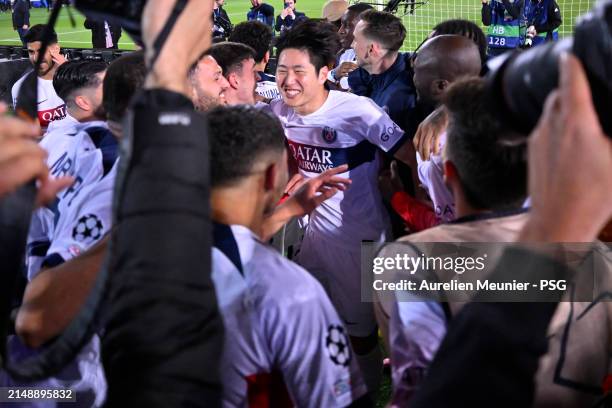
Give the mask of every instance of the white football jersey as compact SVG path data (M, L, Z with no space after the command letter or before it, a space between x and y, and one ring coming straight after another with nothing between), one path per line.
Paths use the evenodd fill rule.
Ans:
M362 240L379 241L384 240L388 225L388 219L378 187L378 174L380 166L378 148L390 153L401 146L404 140L404 133L389 117L384 111L368 98L337 91L330 91L326 102L314 113L304 116L298 114L281 100L275 100L270 103L270 108L282 123L293 156L297 162L301 174L312 179L325 170L344 164L349 164L349 170L338 176L351 178L352 185L344 192L340 191L317 207L310 216L309 228L316 233L350 249L358 248Z
M37 78L38 86L37 105L39 123L44 132L51 122L60 121L65 119L67 115L66 103L57 95L53 86L52 80L46 80L39 77ZM20 88L26 77L31 71L27 71L13 86L11 91L13 103L13 106L16 106Z
M82 208L90 206L107 208L102 215L92 212L100 222L110 217L111 200L101 192L99 197L89 194L91 188L104 178L112 184L112 179L107 178L117 158L117 141L103 122L88 122L88 123L57 127L54 125L41 142L41 146L47 150L48 154L47 162L53 177L68 175L75 177L74 183L63 191L59 192L55 201L46 207L36 210L33 215L28 238L28 278L32 279L42 266L54 266L81 252L98 240L80 239L81 235L75 232L73 240L71 228L77 227L74 224L87 214L82 213ZM59 242L72 242L59 252L50 252L50 247ZM87 219L86 226L90 230L90 224L95 223L97 227L92 230L93 237L97 237L98 225L95 219ZM109 221L103 227L103 233L108 232ZM92 203L86 202L91 199Z
M257 81L255 93L267 99L280 99L280 92L277 86L275 78L273 75L266 74L262 72L258 72L259 78L261 79Z
M245 226L214 224L213 267L212 275L225 328L224 347L221 372L224 389L223 406L228 407L256 406L256 402L268 401L269 405L280 406L294 405L301 407L344 407L366 394L366 389L350 346L348 336L336 312L320 284L299 266L284 258L272 248L264 244Z

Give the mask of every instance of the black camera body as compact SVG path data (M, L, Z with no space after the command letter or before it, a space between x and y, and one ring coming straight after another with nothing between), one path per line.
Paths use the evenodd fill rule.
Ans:
M137 44L142 45L141 28L141 17L147 0L129 0L125 1L117 0L75 0L75 6L88 17L107 20L115 23L121 26L132 38Z
M542 113L544 104L549 93L558 86L559 74L558 66L561 53L571 52L580 60L586 72L590 85L593 100L602 128L607 135L612 137L612 0L600 0L591 11L580 17L576 25L573 38L567 38L560 41L535 47L525 51L517 51L498 57L490 62L491 69L488 75L488 98L493 110L501 121L510 128L523 134L529 134L536 125Z

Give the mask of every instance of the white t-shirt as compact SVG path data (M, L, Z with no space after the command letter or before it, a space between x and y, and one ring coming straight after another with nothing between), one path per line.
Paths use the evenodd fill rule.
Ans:
M53 86L52 80L48 80L37 77L38 87L38 108L38 117L40 125L44 132L51 122L61 121L67 117L66 103L57 95ZM26 77L31 71L29 71L16 82L13 86L11 92L14 106L16 107L19 91Z
M336 312L320 284L302 268L283 257L272 248L264 244L245 226L214 224L213 267L212 275L225 328L223 357L220 370L224 386L223 407L243 407L248 405L249 399L273 395L280 400L285 390L296 407L343 407L349 405L367 392L345 330Z
M345 192L340 191L331 198L325 201L310 214L309 228L321 238L328 238L336 244L355 251L363 240L379 241L384 240L388 227L388 219L378 187L378 174L380 166L378 147L388 153L402 145L404 133L389 117L384 111L368 98L338 91L330 91L326 102L314 113L304 116L298 114L281 100L271 101L270 108L279 118L284 128L291 152L298 164L300 173L306 177L311 178L330 168L345 164L349 164L349 170L338 176L350 178L353 182Z
M443 159L441 154L430 155L430 159L426 161L422 160L421 156L417 152L417 165L419 180L428 193L433 203L436 216L444 223L452 221L456 218L455 211L455 201L452 193L446 185L444 181ZM441 152L446 142L446 131L440 137L440 150Z

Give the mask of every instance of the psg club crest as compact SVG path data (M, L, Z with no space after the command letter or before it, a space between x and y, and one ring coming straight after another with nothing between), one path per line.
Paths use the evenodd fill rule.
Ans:
M322 133L322 137L324 141L330 144L335 142L337 139L337 132L336 130L326 126L325 128L324 126Z

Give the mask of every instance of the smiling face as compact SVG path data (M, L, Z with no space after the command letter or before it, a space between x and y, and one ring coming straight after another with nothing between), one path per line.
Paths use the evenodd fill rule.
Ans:
M229 85L226 79L222 74L222 70L215 60L212 56L206 56L199 61L195 70L190 76L192 88L192 99L197 110L202 111L208 110L215 106L222 105L226 103L224 94Z
M284 102L295 110L298 114L308 114L314 112L325 102L328 93L324 86L329 69L323 66L318 73L313 64L307 51L293 48L287 48L282 51L279 57L276 74L276 78L277 84Z
M44 56L43 60L37 72L38 76L47 79L52 79L52 71L55 67L52 57L52 51L59 51L59 44L50 44L47 49ZM27 43L27 47L29 59L34 66L38 58L40 47L41 49L41 41L35 41L30 43ZM47 76L51 76L51 78L46 78Z
M341 23L340 27L338 31L343 49L351 48L353 42L353 38L355 27L359 20L359 14L351 10L347 10L343 15L341 19Z

